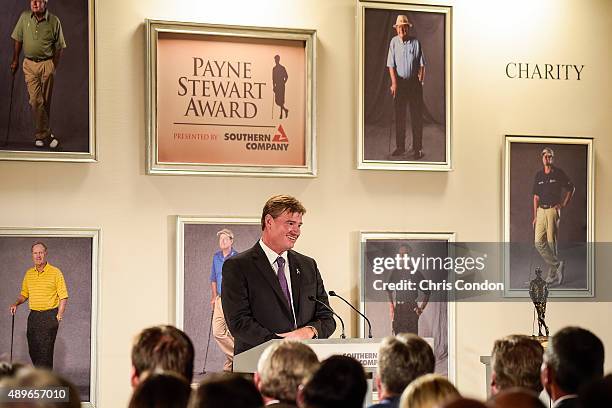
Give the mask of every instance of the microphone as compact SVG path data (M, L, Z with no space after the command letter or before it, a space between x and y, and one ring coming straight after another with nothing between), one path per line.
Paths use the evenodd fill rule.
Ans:
M357 309L349 302L341 296L336 293L336 292L332 290L328 292L330 296L338 297L339 298L348 305L355 311L364 318L368 325L369 334L368 335L369 338L372 338L372 326L370 320L362 313Z
M311 301L313 301L322 305L327 309L335 316L338 318L341 324L342 329L341 338L344 339L346 338L345 331L345 326L343 321L341 317L336 313L334 311L332 308L323 302L311 295L307 298Z

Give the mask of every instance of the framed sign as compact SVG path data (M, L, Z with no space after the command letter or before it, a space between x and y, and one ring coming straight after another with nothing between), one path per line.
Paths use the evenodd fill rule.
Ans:
M405 170L429 170L448 171L451 167L451 7L370 2L358 2L358 80L359 86L357 135L358 169Z
M528 297L529 282L536 278L535 269L539 268L548 284L550 297L594 297L594 183L593 138L515 136L505 136L504 192L504 241L506 245L504 275L507 296Z
M3 9L0 18L0 60L5 61L7 69L0 70L0 160L91 162L97 161L97 148L95 124L95 11L97 2L93 0L49 2L47 8L39 11L41 6L25 1L10 0L3 2ZM49 42L62 49L61 54L50 47L34 47L35 37L31 30L35 17L34 6L39 13L48 12L49 19L42 21L43 27L53 26L55 31L47 30L44 34L49 36ZM9 67L13 58L14 44L17 40L21 45L21 51L14 67L14 73Z
M8 311L8 305L15 301L22 291L22 283L27 271L31 269L37 261L34 255L34 248L45 248L45 259L48 265L59 270L63 276L68 297L64 315L57 327L57 335L51 349L53 371L65 378L76 386L84 406L89 407L96 407L99 390L98 381L98 363L97 348L98 344L99 276L99 247L100 231L96 229L42 228L0 228L0 261L4 267L0 271L0 298L4 300L7 308L5 313L0 313L0 332L8 334L0 338L0 361L9 361L10 347L11 315ZM29 302L39 302L32 291L26 302L17 307L14 323L13 363L33 364L33 359L40 359L40 346L35 342L30 343L29 332L40 338L47 333L38 331L48 329L29 324L30 307L36 307ZM52 273L45 269L43 273Z
M360 232L361 271L360 288L361 311L368 316L377 316L372 321L372 334L376 339L404 332L410 332L425 338L433 339L433 347L436 363L435 372L454 379L455 371L455 302L451 302L439 292L432 295L420 281L433 282L442 281L447 278L447 270L421 268L403 269L404 264L395 262L397 259L426 257L443 259L453 253L450 243L455 240L455 233L371 232ZM400 289L399 284L412 280L415 285L415 290ZM366 334L365 322L360 328L362 338Z
M148 174L196 174L312 177L316 175L314 101L316 32L312 30L227 26L146 20L147 48L147 168Z

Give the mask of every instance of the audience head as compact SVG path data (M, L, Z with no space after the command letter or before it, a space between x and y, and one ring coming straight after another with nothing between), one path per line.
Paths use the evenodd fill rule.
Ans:
M133 388L137 385L142 374L146 372L152 373L156 371L167 372L173 372L184 377L188 383L191 383L193 376L194 354L194 348L191 340L184 332L172 326L162 325L144 329L136 338L133 346L131 355L132 365L132 373L131 380Z
M545 352L541 372L541 380L544 387L553 401L568 394L576 394L582 385L599 378L603 377L604 347L600 339L588 330L577 327L566 327L553 335Z
M579 392L580 407L612 407L612 374L608 374L607 376L584 385Z
M227 373L209 375L200 383L197 389L193 394L188 408L215 408L219 407L230 408L260 408L264 406L263 400L254 383L237 374Z
M186 408L189 401L191 389L190 384L181 376L172 372L146 374L141 380L135 389L130 402L128 408Z
M319 366L318 358L312 349L303 343L295 341L282 341L273 344L266 349L260 357L254 379L256 385L263 397L295 404L298 387L309 379Z
M382 398L386 398L401 395L407 385L420 376L434 372L435 362L433 351L427 342L415 334L403 333L396 336L386 337L382 342L379 350L378 363L378 375L376 381L379 394Z
M491 398L487 405L493 408L546 408L543 402L539 398L537 394L531 390L523 388L509 388L501 391Z
M58 407L67 408L80 408L81 405L80 396L76 388L73 384L56 374L46 369L35 368L31 367L20 367L13 371L12 376L7 376L0 380L0 388L7 389L16 389L33 388L38 389L50 387L64 387L66 391L67 402L59 399L55 401L49 400L42 401L35 406L38 408L54 408Z
M364 370L362 366L358 361L351 357L345 356L335 355L328 358L322 362L319 368L301 390L298 394L298 398L299 406L303 408L361 408L363 404L364 399L367 389L367 384Z
M539 394L542 390L542 385L540 379L540 369L542 364L543 352L543 348L539 342L525 335L510 335L495 341L493 348L491 364L492 369L491 388L492 396L503 390L513 387L520 387L532 390Z
M7 362L2 361L1 363L0 361L0 379L13 377L18 369L22 367L21 365L17 364L11 364Z
M484 403L474 399L466 398L458 398L456 399L452 399L438 406L441 408L489 408Z
M434 408L445 402L453 399L460 398L460 394L451 382L445 377L435 374L426 374L416 379L410 383L402 393L400 403L400 408Z

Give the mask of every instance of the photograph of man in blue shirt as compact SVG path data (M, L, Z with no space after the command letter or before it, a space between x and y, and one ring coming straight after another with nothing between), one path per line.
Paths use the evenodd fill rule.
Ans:
M211 288L211 305L213 308L212 329L215 340L226 357L224 364L224 371L232 372L234 349L234 339L229 330L226 323L222 307L221 296L222 268L225 261L238 253L233 247L234 235L231 230L225 228L217 232L219 240L219 250L213 256L210 278Z
M396 134L396 148L390 156L395 157L400 157L408 155L413 160L421 159L424 155L422 148L423 120L423 85L425 78L425 60L420 42L417 38L408 35L412 24L406 15L398 15L394 27L397 33L391 40L387 60L387 64L391 81L390 91L394 99ZM410 117L412 133L412 147L407 153L405 147L406 108L407 104L410 109Z

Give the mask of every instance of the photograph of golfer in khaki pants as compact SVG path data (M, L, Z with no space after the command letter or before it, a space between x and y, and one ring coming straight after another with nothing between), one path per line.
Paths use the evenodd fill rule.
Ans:
M224 315L221 302L221 295L222 268L224 261L238 253L233 247L234 233L230 230L225 228L217 232L220 250L213 255L213 259L210 278L211 286L211 306L213 307L212 326L213 335L216 341L226 358L223 367L224 371L232 371L233 366L234 346L234 339L229 330Z
M25 57L22 66L35 126L34 145L38 148L57 148L59 141L51 132L50 121L51 104L55 71L58 66L63 50L66 46L59 18L47 10L47 0L30 0L30 9L23 12L20 16L11 36L14 41L13 56L10 67L13 75L16 73L22 49Z

